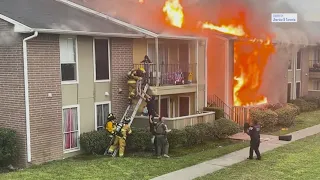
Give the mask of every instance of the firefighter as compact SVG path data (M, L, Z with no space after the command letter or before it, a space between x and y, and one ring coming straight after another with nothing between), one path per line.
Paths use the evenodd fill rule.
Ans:
M114 150L118 147L119 147L119 157L123 157L126 144L126 141L127 135L132 133L132 131L129 125L130 121L130 118L128 117L127 116L124 120L124 124L120 123L118 125L119 130L116 130L116 135L115 140L111 146L110 147L108 151L109 154L113 154Z
M248 128L246 132L250 137L250 143L249 158L247 159L253 159L253 151L255 152L257 156L257 160L261 160L261 155L259 150L260 142L260 134L261 126L259 125L257 120L254 120L253 123L254 124L250 126L246 125Z
M127 81L129 88L129 94L128 98L130 103L132 102L132 99L136 96L136 92L138 95L142 95L142 91L141 88L142 84L142 80L145 75L146 72L142 67L137 69L133 69L129 72L128 73L128 83Z
M113 113L109 113L111 114L108 114L107 121L105 127L105 128L109 134L110 137L112 137L115 132L116 126L116 121L115 123L116 118Z

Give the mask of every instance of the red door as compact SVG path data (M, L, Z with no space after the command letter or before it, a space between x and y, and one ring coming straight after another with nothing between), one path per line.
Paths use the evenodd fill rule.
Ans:
M179 117L183 116L187 116L190 115L189 108L190 110L189 97L179 97Z

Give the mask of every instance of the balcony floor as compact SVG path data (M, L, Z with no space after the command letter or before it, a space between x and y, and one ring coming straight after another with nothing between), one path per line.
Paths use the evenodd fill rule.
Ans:
M150 94L155 95L163 95L174 94L191 93L196 92L197 88L197 84L195 83L191 83L193 84L177 85L171 85L155 86L150 86Z

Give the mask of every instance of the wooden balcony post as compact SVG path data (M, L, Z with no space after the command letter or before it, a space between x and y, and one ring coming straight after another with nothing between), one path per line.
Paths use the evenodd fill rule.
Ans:
M155 54L156 60L156 86L159 86L159 49L158 38L155 38L155 50L156 56Z
M196 82L197 80L196 84L197 82L196 95L196 114L199 110L199 42L200 41L196 40Z

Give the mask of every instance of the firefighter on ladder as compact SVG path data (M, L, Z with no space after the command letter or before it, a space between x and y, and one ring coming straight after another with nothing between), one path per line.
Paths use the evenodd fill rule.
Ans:
M128 71L128 83L127 81L129 88L129 97L128 95L129 103L131 104L133 99L137 96L145 97L143 95L142 88L143 78L144 78L146 73L145 69L141 67L141 68L136 69L132 69L129 73Z
M117 128L119 128L120 129L116 130L115 139L113 143L108 150L109 155L110 154L114 154L113 153L118 146L119 148L119 157L123 157L125 149L126 144L126 140L127 136L128 135L132 133L132 131L129 124L130 122L130 117L126 117L124 120L124 124L119 123Z

